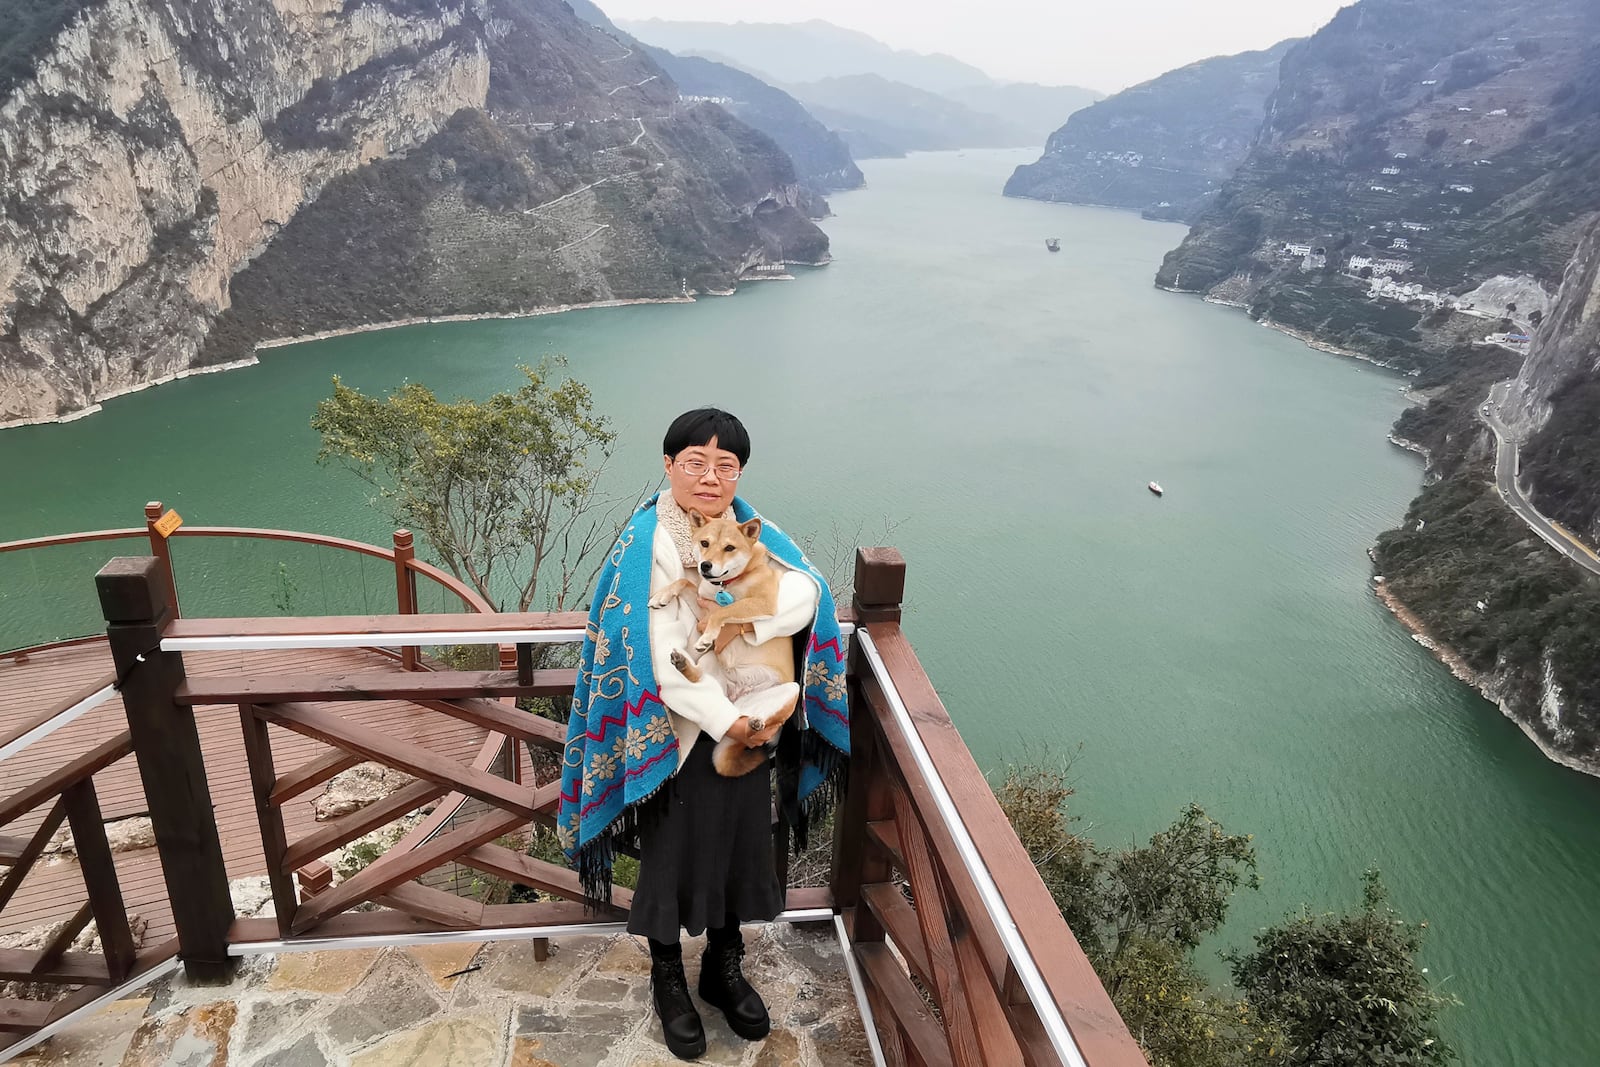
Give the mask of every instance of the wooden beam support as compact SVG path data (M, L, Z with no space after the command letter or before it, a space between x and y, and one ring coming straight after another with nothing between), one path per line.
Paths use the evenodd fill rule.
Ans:
M514 671L448 671L420 672L364 670L329 674L276 673L265 675L220 675L192 678L179 689L175 700L189 706L360 700L405 700L414 702L514 696L567 697L572 693L576 679L574 669L549 669L534 671L532 685L519 685Z
M77 781L90 777L124 757L134 750L129 732L125 731L108 739L64 766L23 788L0 804L0 826L6 825L61 793Z
M251 705L240 705L239 712L245 753L254 803L276 918L282 933L287 934L298 904L290 869L295 865L287 864L285 857L287 846L282 809L272 803L271 796L277 780L268 725Z
M338 774L363 762L362 756L337 749L313 759L279 776L274 784L270 798L272 804L278 806L330 780Z
M164 629L177 616L167 581L171 572L152 558L117 557L108 562L95 577L122 697L186 969L191 980L201 982L230 979L237 964L227 953L227 932L234 916L227 875L194 714L174 701L174 694L186 679L182 654L159 651Z
M283 855L282 870L291 872L312 861L377 828L385 825L439 798L449 791L445 786L424 779L409 784L366 806L324 823L316 830L300 838L286 848Z
M568 900L584 900L584 895L576 872L494 844L484 844L462 854L457 861L482 872L559 895ZM612 886L612 910L622 914L631 907L633 891L624 887Z
M884 1022L898 1026L917 1056L928 1067L953 1067L952 1057L939 1023L888 947L882 944L871 943L855 945L855 952L865 977L870 981L869 989L875 990L888 1010Z
M390 852L345 881L300 906L292 926L294 935L303 936L322 920L368 900L374 900L399 885L477 846L525 825L528 817L520 812L495 811L406 853Z
M133 968L137 951L132 935L112 853L107 840L101 811L92 779L85 778L67 789L62 795L73 837L79 866L109 972L116 980L126 976Z
M566 727L552 720L521 710L513 705L494 700L463 698L456 700L430 700L416 702L430 709L483 728L550 751L565 751Z
M306 704L270 704L259 707L259 715L271 722L429 781L444 785L504 810L517 813L526 821L533 819L542 804L559 795L559 781L539 791L513 784L482 771L472 769L416 744L395 740L380 730ZM427 677L420 672L407 677Z
M106 986L112 984L112 979L104 959L96 953L65 951L46 966L43 950L0 949L0 981L23 981Z
M0 912L7 905L29 871L40 856L65 818L66 810L58 795L51 809L10 868L0 886Z

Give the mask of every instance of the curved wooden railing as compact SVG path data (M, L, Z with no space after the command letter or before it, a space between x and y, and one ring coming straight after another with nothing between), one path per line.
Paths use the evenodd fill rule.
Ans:
M412 614L418 610L420 582L426 580L452 596L470 613L493 613L496 609L487 599L460 579L416 557L412 535L406 530L396 530L392 547L384 547L335 536L277 529L216 526L181 526L167 535L156 528L165 510L159 500L145 505L145 526L82 532L0 542L0 555L108 541L144 539L151 555L163 562L168 574L168 594L176 615L181 616L181 560L174 566L172 542L193 539L265 540L331 549L390 562L395 568L395 600L397 613ZM46 650L101 640L103 635L97 632L45 642L26 644L13 649L0 649L0 657L21 658ZM404 653L407 669L419 666L415 648Z

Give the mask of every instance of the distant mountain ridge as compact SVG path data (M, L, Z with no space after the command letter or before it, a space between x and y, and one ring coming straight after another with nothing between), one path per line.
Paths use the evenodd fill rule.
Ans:
M978 68L944 55L929 55L894 49L864 34L817 20L801 23L734 23L676 22L654 19L622 22L623 28L649 44L722 61L789 91L818 118L841 133L857 158L903 155L906 151L977 147L1014 147L1038 145L1074 111L1100 98L1100 93L1079 87L1000 83Z
M930 92L940 93L976 85L992 85L995 80L979 68L943 54L926 54L894 49L867 35L819 20L795 23L752 23L684 22L652 19L619 21L620 27L639 39L680 54L715 52L784 85L869 72Z
M819 193L857 188L863 183L863 175L855 163L846 140L825 125L790 94L734 67L697 56L679 56L660 48L645 46L647 54L665 70L685 95L710 99L723 105L738 118L771 137L794 161L797 179Z
M1193 221L1244 159L1264 122L1266 101L1277 87L1279 63L1296 41L1291 39L1269 49L1201 60L1135 86L1073 113L1064 126L1051 135L1039 162L1018 167L1004 188L1005 195L1139 210L1153 218Z
M884 155L904 155L907 151L994 147L1014 147L1027 144L1030 136L1017 124L972 109L948 97L889 80L876 74L858 74L793 85L791 89L813 114L839 132L855 154L863 158Z
M644 51L677 85L684 100L717 102L745 123L771 137L793 162L798 181L817 197L808 207L816 215L826 214L827 206L820 196L829 192L859 187L864 180L844 140L807 112L804 106L787 93L754 74L711 58L678 55L666 49L645 44L616 26L592 0L568 0L577 16L616 39L622 47Z

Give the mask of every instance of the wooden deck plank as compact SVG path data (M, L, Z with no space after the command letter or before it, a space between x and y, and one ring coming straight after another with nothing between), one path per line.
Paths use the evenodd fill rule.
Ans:
M266 873L237 710L230 706L206 706L195 709L229 879ZM39 714L110 666L104 642L34 654L24 664L0 659L0 730ZM485 732L481 727L396 699L319 705L367 728L380 729L390 738L422 745L437 755L468 766L481 750ZM127 728L120 699L114 699L0 764L0 797L7 797ZM191 678L259 674L272 671L334 673L379 669L393 664L386 656L358 649L188 653L184 660ZM0 934L70 917L86 897L76 862L42 858L0 914ZM115 854L116 866L128 912L146 921L145 945L172 937L175 930L155 849ZM107 821L144 813L147 807L135 760L130 757L96 775L95 786ZM292 768L326 755L332 750L321 742L275 727L271 729L274 758L280 767ZM282 805L286 831L291 842L322 827L313 814L317 788ZM29 836L51 808L44 805L4 828L11 836Z

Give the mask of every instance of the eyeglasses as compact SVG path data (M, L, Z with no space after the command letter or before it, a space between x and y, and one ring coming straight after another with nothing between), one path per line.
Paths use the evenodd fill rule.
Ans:
M678 467L687 475L694 478L702 478L709 471L713 471L720 482L736 482L742 474L742 468L729 464L721 464L714 468L702 460L696 458L677 462Z

